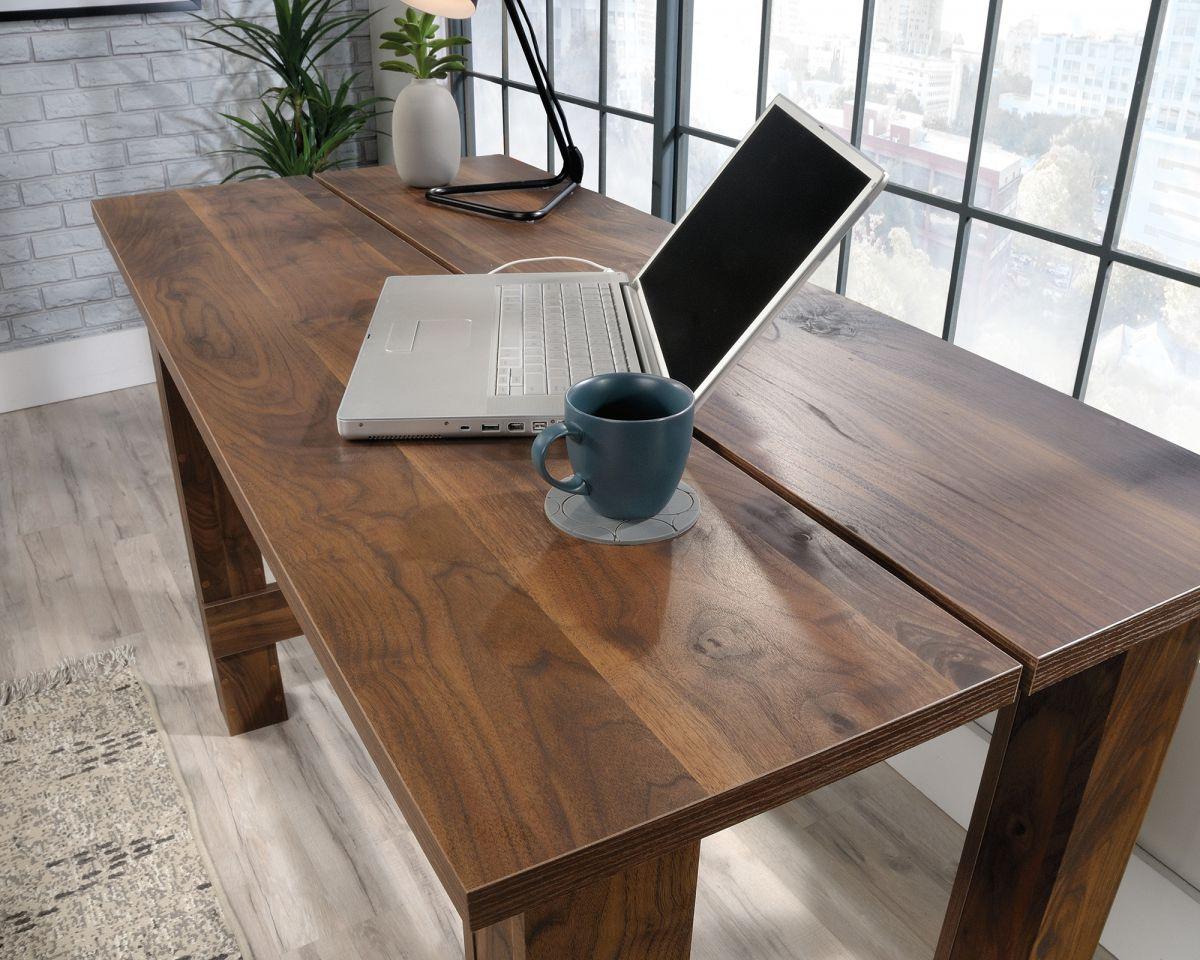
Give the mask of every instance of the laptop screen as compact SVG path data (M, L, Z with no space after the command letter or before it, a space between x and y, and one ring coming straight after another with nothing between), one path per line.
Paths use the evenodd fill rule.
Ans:
M697 389L868 185L869 177L780 107L772 107L639 276L669 375Z

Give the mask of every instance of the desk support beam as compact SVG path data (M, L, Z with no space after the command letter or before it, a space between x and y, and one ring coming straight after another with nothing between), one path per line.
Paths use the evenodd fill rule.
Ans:
M466 960L651 960L687 960L690 956L700 848L696 841L657 859L639 864L623 872L552 900L522 914L480 930L465 929Z
M1131 854L1200 656L1200 620L1176 627L1096 666L1033 694L1024 694L999 714L936 956L937 960L1091 960Z
M287 714L275 643L301 632L277 588L267 587L262 555L165 365L156 352L155 361L158 388L189 556L218 698L230 735L235 735L285 720Z

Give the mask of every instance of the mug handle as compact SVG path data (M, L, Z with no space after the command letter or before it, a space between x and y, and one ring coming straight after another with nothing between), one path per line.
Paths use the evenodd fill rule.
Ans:
M557 422L550 425L537 436L533 443L531 453L532 462L540 475L549 485L568 493L587 493L588 487L587 481L575 473L561 480L554 477L548 472L545 461L550 445L561 437L581 438L581 434L578 430L568 426L565 422Z

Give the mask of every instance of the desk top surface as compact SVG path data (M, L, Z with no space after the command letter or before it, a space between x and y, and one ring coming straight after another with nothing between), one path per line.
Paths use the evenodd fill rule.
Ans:
M944 341L811 284L787 306L697 413L697 434L713 447L989 637L1024 664L1027 687L1039 689L1200 613L1200 457ZM585 256L633 274L670 229L669 224L584 190L536 227L481 220L429 205L418 191L404 189L388 167L323 176L328 186L452 269L473 273L517 257L564 253ZM464 180L505 179L532 169L504 157L485 157L464 163Z
M335 412L384 279L392 274L440 272L437 265L319 184L299 178L100 200L95 215L150 327L152 338L300 624L439 876L472 928L487 925L547 898L740 821L1009 702L1015 697L1020 668L995 647L717 454L697 443L687 472L704 505L698 526L675 542L636 548L603 547L571 541L546 524L526 441L350 443L336 435Z

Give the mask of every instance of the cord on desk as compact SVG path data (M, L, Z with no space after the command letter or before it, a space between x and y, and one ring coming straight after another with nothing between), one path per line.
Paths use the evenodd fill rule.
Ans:
M546 261L574 261L589 265L605 272L614 272L611 268L581 257L569 256L545 256L541 257L526 258L510 261L491 270L488 274L496 274L510 267L522 264Z

